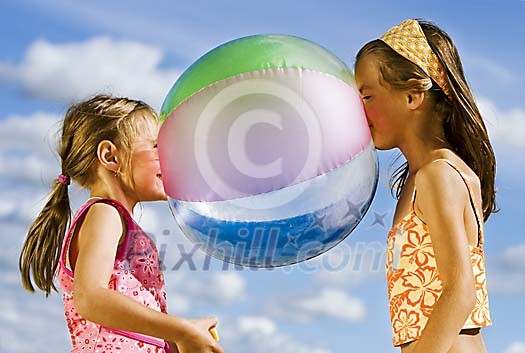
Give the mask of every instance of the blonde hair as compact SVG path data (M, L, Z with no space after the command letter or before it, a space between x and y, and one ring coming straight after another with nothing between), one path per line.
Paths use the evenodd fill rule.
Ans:
M376 56L382 80L394 89L424 91L430 99L438 118L442 120L446 140L451 146L454 152L462 158L477 175L480 180L482 195L484 222L488 219L491 213L497 212L495 199L496 195L495 184L496 160L484 122L465 77L462 64L457 49L448 34L432 23L424 20L418 20L430 46L444 67L450 88L450 99L446 96L442 89L418 66L399 54L385 43L379 39L371 41L362 47L356 56L356 64L365 56L371 55ZM389 182L393 193L396 188L395 198L399 199L403 187L408 177L408 162L405 162L394 172Z
M158 120L157 114L150 106L141 101L105 95L98 95L88 100L72 105L66 113L61 131L61 136L57 150L61 161L61 173L68 176L82 187L87 187L94 181L97 158L97 149L100 142L106 140L112 141L123 155L125 169L129 167L131 156L132 144L140 129L139 122L149 119ZM52 186L51 192L44 207L30 227L20 255L19 262L22 284L25 289L31 292L35 291L31 278L32 273L34 284L48 296L52 290L58 291L54 284L54 276L59 260L63 238L71 218L71 212L67 185L62 184L57 179Z

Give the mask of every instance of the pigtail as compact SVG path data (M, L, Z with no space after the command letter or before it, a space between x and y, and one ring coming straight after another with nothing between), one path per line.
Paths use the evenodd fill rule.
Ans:
M62 244L71 216L69 197L67 184L62 183L57 180L54 184L46 204L30 227L19 258L19 266L23 288L31 292L35 291L33 284L41 290L45 292L47 298L52 290L57 291L54 282L55 271L59 262Z

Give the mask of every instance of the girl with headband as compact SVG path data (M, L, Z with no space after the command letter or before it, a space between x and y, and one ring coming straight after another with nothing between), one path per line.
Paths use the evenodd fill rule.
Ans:
M392 175L391 188L396 190L397 203L393 225L387 237L387 286L394 346L400 346L403 353L486 352L480 329L491 324L488 300L483 246L484 240L483 224L495 210L495 156L482 118L465 78L458 52L450 37L434 24L419 20L407 20L391 29L379 39L367 43L357 54L355 68L357 86L361 94L375 146L380 150L399 148L407 161Z
M161 177L156 141L158 122L157 114L144 102L129 99L100 95L70 107L63 122L59 147L62 172L54 183L51 193L43 209L30 227L20 257L20 269L24 288L34 293L34 284L48 295L55 289L54 278L56 274L63 293L65 315L73 346L72 352L140 352L173 353L208 352L223 353L222 349L214 340L217 321L215 317L190 320L167 314L165 283L155 243L132 219L133 209L139 201L153 201L166 199ZM89 190L91 196L77 212L71 221L68 186L72 180Z

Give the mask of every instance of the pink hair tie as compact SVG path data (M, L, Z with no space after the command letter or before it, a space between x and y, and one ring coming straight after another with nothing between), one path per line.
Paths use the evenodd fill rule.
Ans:
M58 174L57 180L63 185L70 185L70 177L66 175L62 174L60 174L59 176Z

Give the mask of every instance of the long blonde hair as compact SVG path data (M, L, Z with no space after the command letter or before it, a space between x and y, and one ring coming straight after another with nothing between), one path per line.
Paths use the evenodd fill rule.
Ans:
M140 128L137 123L139 119L158 119L154 110L145 103L141 101L104 95L98 95L88 100L72 105L66 113L61 131L61 136L57 150L61 161L61 174L66 175L82 187L87 187L92 183L95 176L95 167L97 159L97 149L100 142L104 140L112 141L123 154L124 164L129 166L131 155L132 143ZM45 205L29 229L19 257L19 266L22 284L25 289L31 292L35 291L31 277L32 273L34 284L48 296L52 290L58 291L54 283L54 276L59 260L63 239L71 218L71 212L67 185L63 184L56 180L53 184L50 194Z
M495 184L496 162L495 157L484 122L465 78L462 64L456 47L448 34L432 23L424 20L418 20L430 46L444 67L450 88L450 99L446 96L439 86L417 65L406 59L380 40L373 40L362 47L356 56L356 66L360 59L370 54L377 58L382 79L393 88L403 90L411 89L426 92L430 98L437 116L442 118L446 141L450 144L454 152L461 157L476 174L480 180L482 196L484 221L486 221L493 212L497 212ZM409 170L408 162L404 162L393 174L390 180L390 187L398 200L403 187L407 179Z

